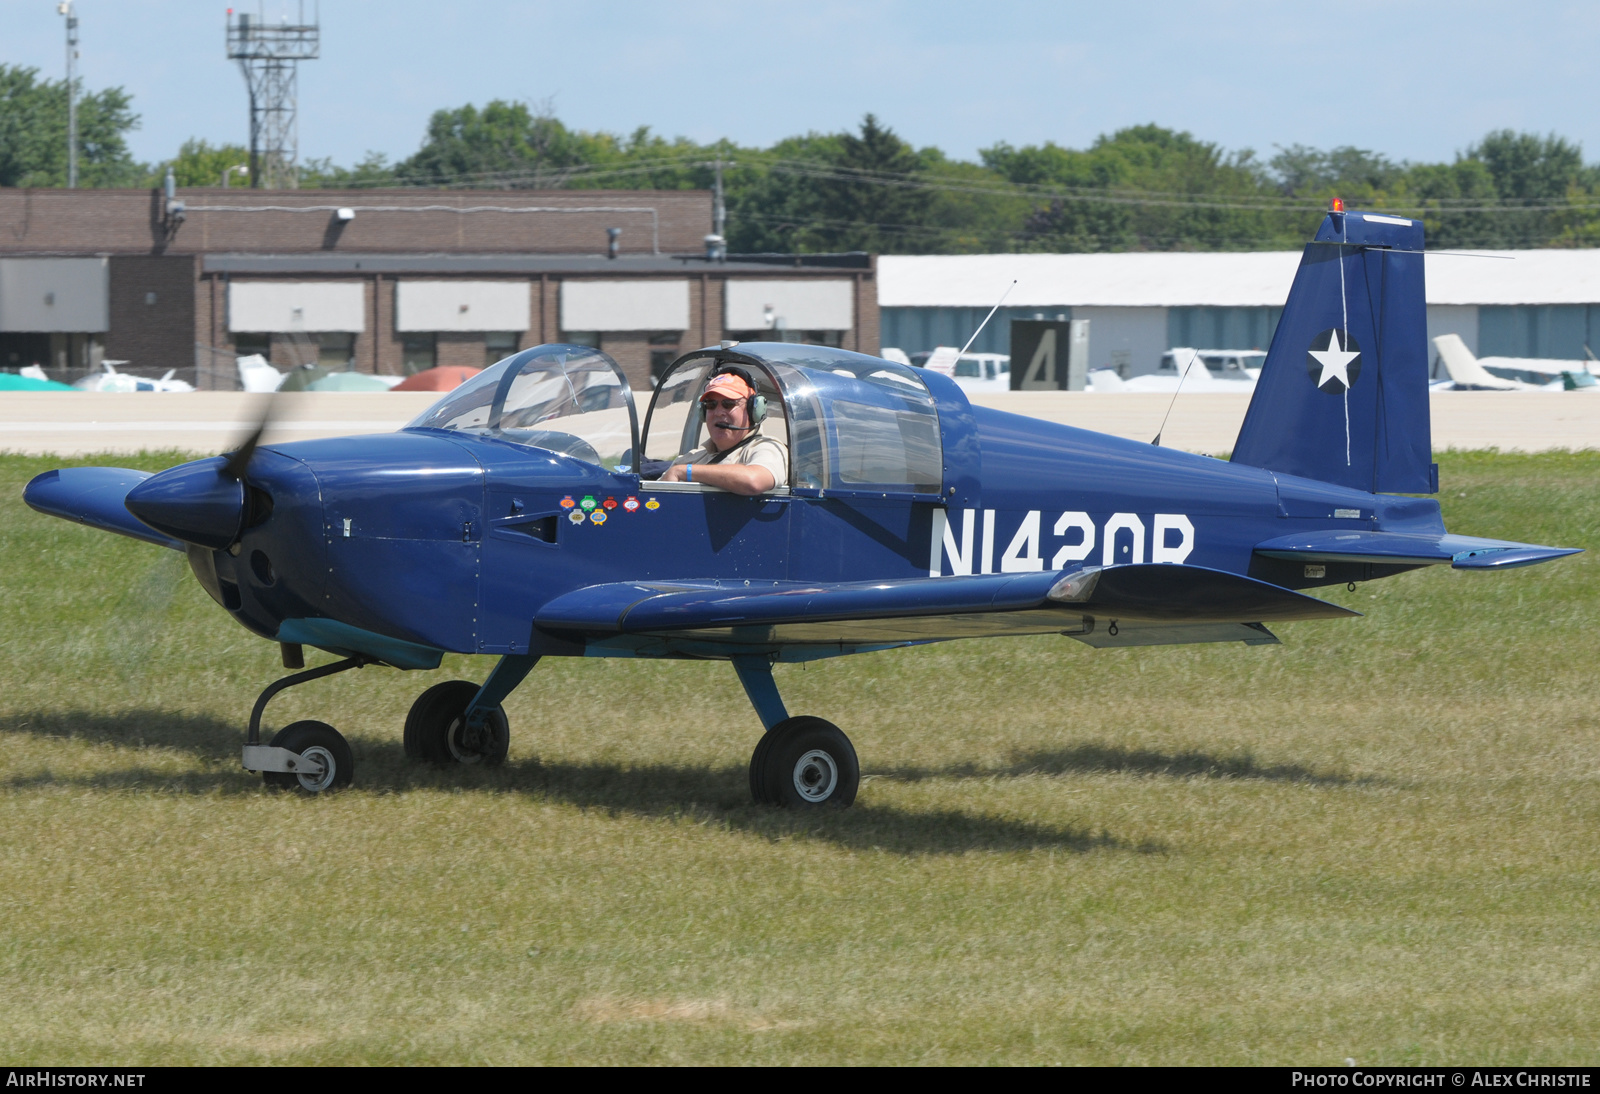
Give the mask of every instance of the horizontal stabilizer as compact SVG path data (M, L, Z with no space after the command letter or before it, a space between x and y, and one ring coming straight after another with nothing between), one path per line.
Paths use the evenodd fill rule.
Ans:
M151 473L129 469L106 467L82 467L48 471L32 479L22 494L26 503L37 511L179 551L186 549L184 544L149 527L133 516L123 505L127 494L136 485L151 477Z
M1308 562L1352 562L1415 566L1449 564L1458 569L1505 569L1544 562L1580 552L1581 549L1562 548L1447 534L1423 534L1376 531L1318 531L1275 538L1257 545L1254 552L1267 557Z
M1358 613L1266 582L1201 567L1155 564L1040 572L825 584L781 583L754 586L701 583L622 583L594 586L558 597L536 612L535 625L546 632L580 632L591 636L648 635L755 646L895 644L1011 634L1096 632L1097 620L1137 626L1196 627L1194 631L1171 630L1173 640L1217 641L1215 624L1242 624L1351 616ZM1255 631L1230 636L1249 641L1263 636Z

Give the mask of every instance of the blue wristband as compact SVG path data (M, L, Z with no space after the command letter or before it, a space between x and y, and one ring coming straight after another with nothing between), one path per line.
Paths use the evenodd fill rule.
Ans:
M686 481L693 482L693 464L691 462L686 465Z

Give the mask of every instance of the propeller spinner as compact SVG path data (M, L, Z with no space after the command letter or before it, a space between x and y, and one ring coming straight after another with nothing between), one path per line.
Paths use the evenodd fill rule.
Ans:
M128 492L124 505L134 516L147 525L184 542L215 550L225 550L239 538L249 514L250 494L245 482L246 473L273 414L270 399L262 416L244 443L231 453L180 465L146 479Z

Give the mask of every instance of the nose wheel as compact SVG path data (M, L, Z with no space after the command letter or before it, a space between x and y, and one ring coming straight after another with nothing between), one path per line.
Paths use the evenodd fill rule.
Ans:
M294 722L274 735L269 745L260 744L261 720L267 705L273 697L284 689L372 663L368 658L358 656L287 676L268 686L260 695L252 711L241 762L247 770L261 773L265 785L272 788L297 789L310 794L319 794L349 786L353 780L354 762L353 753L346 739L329 724L309 720Z
M295 771L265 771L262 778L266 786L284 789L298 789L314 794L346 787L352 782L354 764L352 751L344 737L330 725L319 721L306 720L292 723L273 736L270 747L282 749L299 756Z
M781 721L765 733L753 752L750 767L750 787L755 802L800 809L849 806L854 801L860 782L859 762L850 740L837 726L819 717L799 716Z

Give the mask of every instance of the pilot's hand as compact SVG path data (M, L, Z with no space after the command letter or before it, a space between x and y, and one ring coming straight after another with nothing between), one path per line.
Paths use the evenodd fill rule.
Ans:
M666 469L661 475L658 481L673 482L681 482L686 481L687 469L688 464L676 464Z

